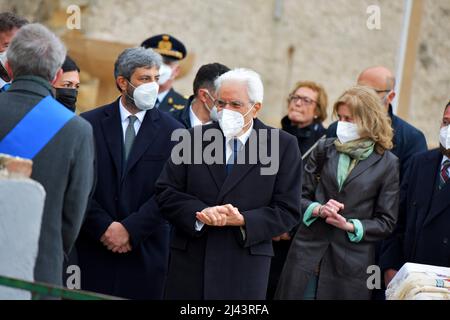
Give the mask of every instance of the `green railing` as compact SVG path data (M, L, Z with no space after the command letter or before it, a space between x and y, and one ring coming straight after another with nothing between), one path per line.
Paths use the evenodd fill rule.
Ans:
M32 293L32 300L39 300L43 297L52 297L59 298L67 300L124 300L121 298L85 291L79 290L73 290L65 288L42 283L34 282L2 276L0 276L0 286L5 286L10 288L26 290Z

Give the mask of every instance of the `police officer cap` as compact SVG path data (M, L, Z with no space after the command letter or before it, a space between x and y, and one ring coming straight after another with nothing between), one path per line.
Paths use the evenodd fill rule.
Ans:
M148 38L140 45L145 48L151 48L165 57L170 58L177 60L180 60L185 58L187 52L184 44L177 39L172 36L168 34L161 34Z

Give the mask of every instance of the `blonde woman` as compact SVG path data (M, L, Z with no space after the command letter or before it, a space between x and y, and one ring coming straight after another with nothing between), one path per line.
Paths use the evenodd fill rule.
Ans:
M367 285L368 276L367 268L374 263L374 243L385 238L393 231L398 213L399 189L399 168L398 159L391 153L393 132L389 120L380 103L380 99L371 88L360 86L355 86L345 92L334 105L334 113L338 118L337 139L333 138L322 141L310 156L306 165L302 193L302 222L293 240L276 293L276 299L370 299L371 293Z

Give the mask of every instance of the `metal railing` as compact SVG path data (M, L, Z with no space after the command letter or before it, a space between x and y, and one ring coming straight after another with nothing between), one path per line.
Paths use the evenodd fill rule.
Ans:
M25 290L31 292L33 300L39 300L45 297L50 297L59 298L67 300L124 300L124 299L117 297L86 291L78 290L74 290L56 286L43 283L35 282L3 276L0 276L0 286L3 286L11 288Z

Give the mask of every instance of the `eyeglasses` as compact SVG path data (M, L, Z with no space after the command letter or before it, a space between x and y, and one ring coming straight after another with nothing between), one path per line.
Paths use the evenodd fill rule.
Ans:
M246 103L239 101L229 101L229 102L221 100L222 99L217 99L216 101L215 99L214 105L218 108L224 108L228 105L229 105L233 108L238 109L243 107ZM248 103L250 103L249 101Z
M291 102L297 103L300 99L302 105L309 106L315 103L317 103L317 101L315 101L309 98L304 96L294 95L290 95L288 99L290 103Z
M392 90L388 89L384 90L380 90L374 89L374 90L377 94L382 93L390 92Z

